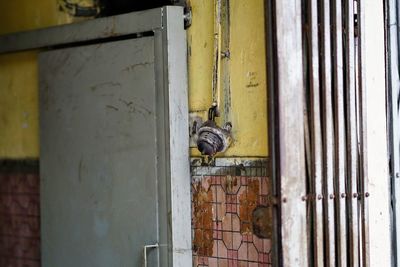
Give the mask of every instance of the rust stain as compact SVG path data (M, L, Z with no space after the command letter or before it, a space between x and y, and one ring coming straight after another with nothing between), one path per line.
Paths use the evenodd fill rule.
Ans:
M194 184L193 201L194 205L193 212L194 235L193 244L193 250L200 256L212 256L213 252L213 234L212 207L213 195L209 185L204 185L200 182L196 183L198 184Z
M249 179L247 188L247 192L243 193L239 197L239 206L240 228L240 232L243 234L253 233L252 225L253 217L253 212L257 206L257 201L259 196L260 182L258 179Z

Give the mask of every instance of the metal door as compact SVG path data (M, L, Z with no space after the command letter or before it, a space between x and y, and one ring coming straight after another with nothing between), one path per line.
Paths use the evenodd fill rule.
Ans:
M184 38L175 38L168 34L177 34L162 30L122 40L103 42L53 50L40 53L39 60L40 88L41 196L42 266L80 266L84 267L141 266L147 257L147 266L191 266L190 240L190 201L188 145L185 134L187 129L187 101L184 50L185 45ZM183 33L183 18L176 25L180 27L177 32ZM172 13L178 14L182 9L172 9ZM174 70L170 70L165 66L171 66L172 61ZM171 49L180 49L176 54Z

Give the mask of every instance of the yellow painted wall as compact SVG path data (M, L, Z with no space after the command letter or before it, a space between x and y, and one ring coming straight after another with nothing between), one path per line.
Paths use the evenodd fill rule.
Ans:
M27 52L4 55L0 55L0 158L34 158L39 156L38 117L38 89L37 66L36 60L37 52ZM29 30L51 26L73 22L72 17L63 12L59 11L56 0L42 0L38 1L26 0L12 0L12 1L0 0L0 34L4 34L21 31Z
M38 94L36 52L21 53L5 55L0 55L0 158L14 158L37 157L39 153L38 136Z
M236 156L268 156L267 119L266 70L265 32L264 19L264 0L230 0L230 48L229 68L221 71L229 71L231 113L226 116L225 111L221 102L221 116L216 120L220 125L224 123L225 117L232 122L234 143L224 154L217 154L217 156L231 157ZM188 31L189 65L189 91L190 111L201 116L206 120L206 112L212 102L213 52L214 40L214 0L190 0L193 14L193 22ZM200 155L196 148L191 148L191 154L195 156ZM226 94L221 96L222 102L227 101ZM222 32L228 29L222 28Z
M234 142L230 148L223 154L218 156L267 156L268 152L267 136L266 91L266 75L264 21L264 0L230 0L230 51L229 68L221 71L229 71L230 95L231 111L227 116L221 106L222 115L216 120L220 124L224 123L226 118L232 121ZM38 128L38 90L36 52L28 52L0 56L0 158L16 158L39 157ZM189 90L190 112L196 112L206 119L206 113L212 102L212 89L214 34L214 0L190 0L193 14L192 26L188 29L189 69ZM0 34L28 30L73 22L72 18L64 12L59 11L56 0L42 0L38 1L24 0L0 1L0 9L3 13L0 17ZM191 155L199 155L197 149L191 148ZM221 95L222 101L226 101L227 95Z
M0 21L0 34L29 30L67 23L72 22L72 18L65 13L60 11L57 4L57 0L41 0L37 1L27 0L14 0L10 1L4 0L0 0L0 7L1 12Z

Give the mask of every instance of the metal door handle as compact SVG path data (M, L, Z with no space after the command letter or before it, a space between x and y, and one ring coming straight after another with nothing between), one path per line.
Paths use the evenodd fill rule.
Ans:
M150 245L145 245L143 250L144 262L144 267L147 267L147 249L154 248L158 248L159 246L159 245L157 242L156 244Z

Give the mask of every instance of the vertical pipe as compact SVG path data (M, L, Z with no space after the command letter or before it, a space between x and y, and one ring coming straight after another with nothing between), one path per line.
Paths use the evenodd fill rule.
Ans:
M366 89L365 60L365 12L364 1L358 1L357 11L358 17L358 63L358 74L359 86L358 84L360 98L359 102L360 132L360 176L361 206L361 237L362 251L361 255L363 260L363 267L370 267L369 254L369 233L368 210L368 184L367 179L368 175L367 160L367 131L366 133L367 123Z
M335 0L332 2L333 26L333 89L335 101L334 105L335 145L335 180L336 196L335 200L336 204L336 236L337 258L337 264L339 267L343 267L347 266L347 239L346 216L346 199L345 176L346 158L345 149L346 147L345 132L344 98L343 69L342 17L342 0Z
M399 73L399 37L398 30L399 24L398 20L400 11L398 5L398 1L394 0L388 0L386 3L386 46L386 56L388 72L387 73L387 80L388 116L389 138L390 142L389 149L390 149L391 181L392 193L391 198L393 207L392 214L392 233L395 238L392 238L393 258L396 266L400 266L400 259L399 255L400 243L400 205L399 201L400 191L400 134L399 105L398 101L399 97L400 80Z
M358 202L357 179L357 162L358 158L357 151L357 133L356 124L355 73L354 58L355 60L354 43L354 0L346 0L344 5L345 9L345 22L346 38L345 42L346 60L346 88L347 126L347 138L348 142L347 149L347 160L348 164L347 173L347 182L346 180L347 191L348 222L349 230L349 262L350 266L359 266L358 231Z
M321 78L323 106L323 142L324 154L323 158L324 162L323 170L324 174L324 200L325 231L325 261L327 266L336 266L335 247L335 232L334 209L334 200L335 196L334 192L333 173L334 148L332 102L331 51L331 28L330 7L328 1L322 1L321 6L321 23L322 27L321 36L322 43L321 46L322 50L321 55L321 68L322 72Z
M213 102L217 103L217 106L220 107L221 97L220 83L221 69L221 49L222 45L221 26L221 0L214 0L214 18L215 22L214 27L214 58L213 75L212 94Z
M310 78L311 116L311 148L312 152L311 184L312 196L311 200L313 219L313 238L311 246L313 246L313 262L315 267L324 266L324 241L323 202L319 197L323 195L322 186L322 139L320 109L321 105L320 100L319 57L318 5L317 0L308 0L308 21L310 30L308 35L310 64L310 72L309 70Z
M270 162L270 174L272 182L272 194L277 200L281 199L279 163L280 154L279 147L279 128L278 124L279 120L278 97L278 93L275 88L278 86L277 60L276 53L277 49L276 22L276 16L275 1L271 0L265 0L265 14L266 34L267 76L267 80L268 84L267 88L268 104L268 134ZM282 257L281 218L282 220L280 205L274 205L273 214L273 229L274 229L272 237L272 260L273 266L283 266L282 261Z

